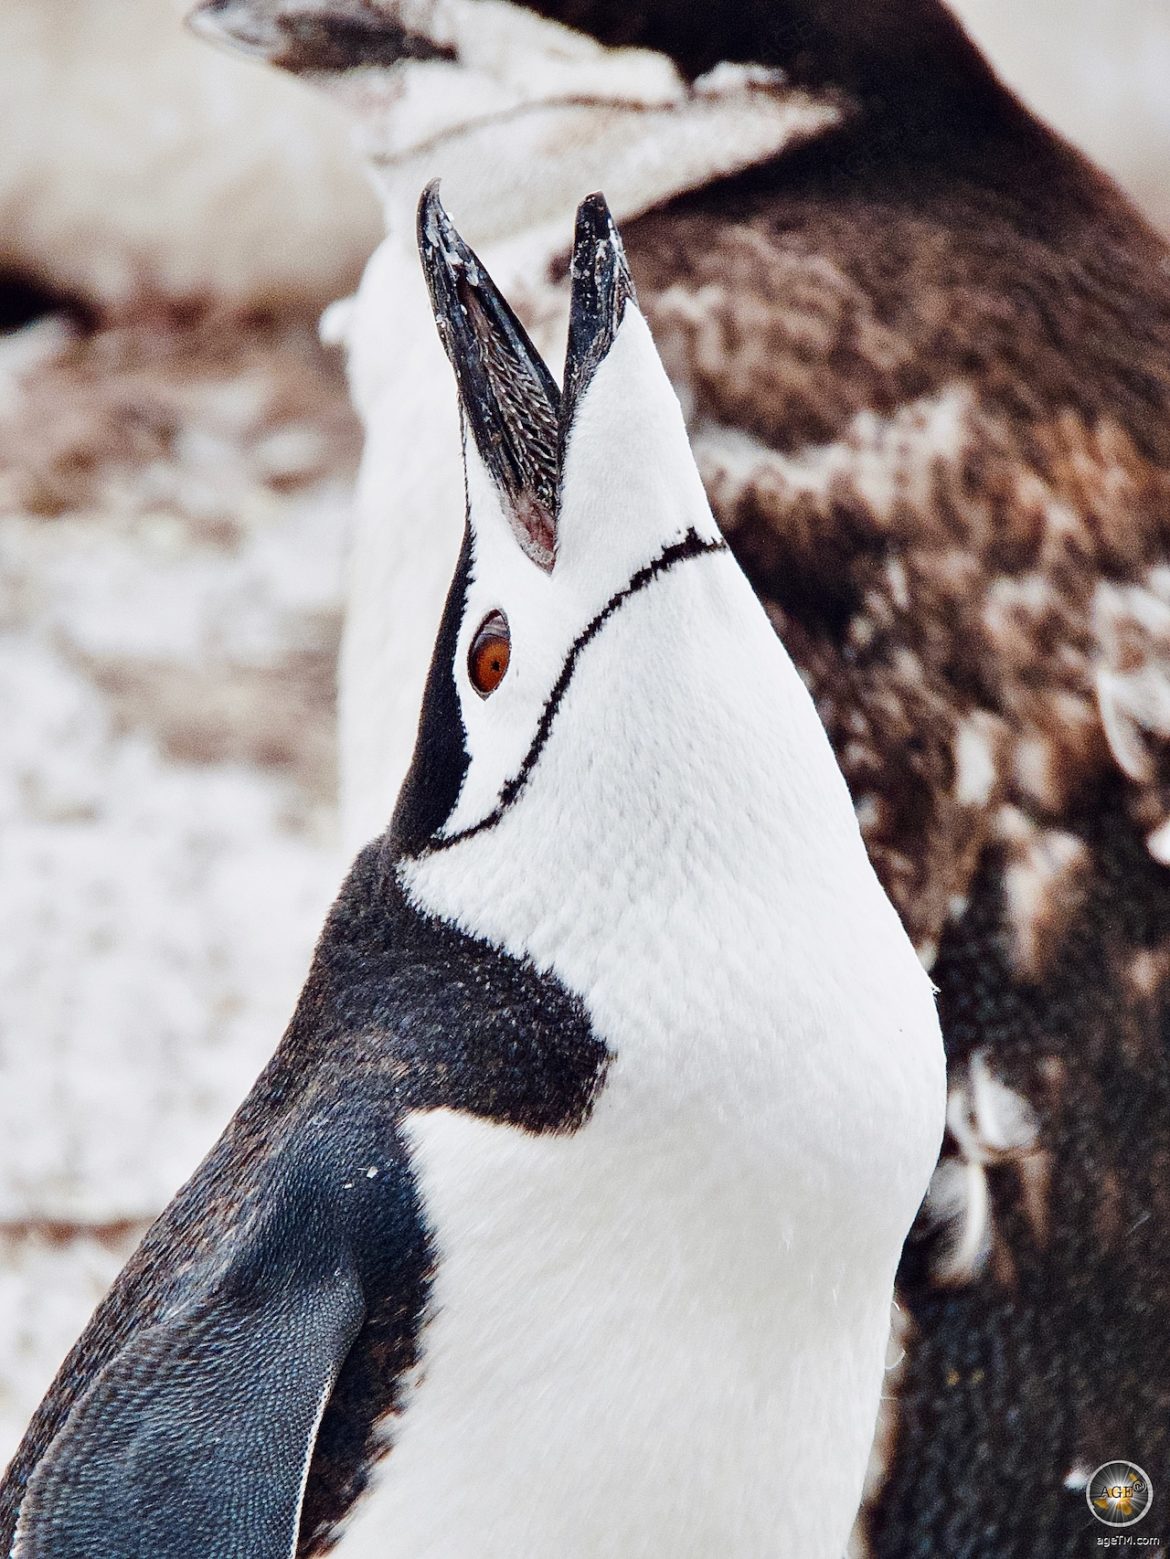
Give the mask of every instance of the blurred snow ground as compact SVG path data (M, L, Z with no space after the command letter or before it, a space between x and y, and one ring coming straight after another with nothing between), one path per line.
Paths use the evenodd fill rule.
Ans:
M334 679L346 513L357 440L339 367L317 344L312 320L265 327L212 323L179 331L142 325L76 337L56 318L0 340L0 1464L6 1461L49 1378L146 1224L201 1159L274 1047L290 1014L322 918L341 875L334 834Z

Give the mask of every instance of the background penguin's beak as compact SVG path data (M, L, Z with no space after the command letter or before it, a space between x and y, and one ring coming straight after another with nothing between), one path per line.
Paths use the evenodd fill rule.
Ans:
M454 60L454 47L437 44L422 34L410 31L392 15L365 4L363 0L338 0L300 12L294 7L283 7L274 0L200 0L186 16L186 25L199 37L242 54L264 59L277 67L298 74L325 74L357 68L386 67L417 60Z
M562 431L571 425L574 410L613 343L625 313L626 304L637 299L620 236L604 196L598 192L586 198L578 208L571 271L570 322L564 376L564 404L561 415Z
M418 235L420 254L440 335L456 375L463 419L499 492L524 550L544 569L551 570L555 553L560 391L520 323L478 259L456 231L439 199L437 182L425 189L418 211Z

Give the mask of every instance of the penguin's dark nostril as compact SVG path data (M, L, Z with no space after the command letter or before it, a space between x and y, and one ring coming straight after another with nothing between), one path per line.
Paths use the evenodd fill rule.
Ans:
M293 73L336 73L356 68L387 67L413 61L455 60L455 50L449 45L435 43L426 36L408 31L404 26L372 9L361 8L351 14L342 7L291 13L281 19L283 46L274 63Z
M469 651L468 662L469 674L473 687L482 698L486 698L497 689L506 674L510 661L510 630L506 616L497 609L486 617L474 636Z

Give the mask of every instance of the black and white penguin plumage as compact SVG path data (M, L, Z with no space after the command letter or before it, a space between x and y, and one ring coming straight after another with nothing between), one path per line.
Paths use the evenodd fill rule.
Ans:
M391 227L350 315L350 372L368 433L342 683L344 780L353 835L367 831L406 762L409 722L393 706L422 680L421 656L457 534L446 530L424 429L455 418L432 343L409 332L400 179L424 154L498 275L522 252L529 280L513 301L542 342L565 266L544 222L554 172L604 185L616 203L641 301L685 409L696 456L719 523L812 690L849 783L875 866L939 987L951 1078L950 1133L926 1214L899 1274L902 1363L892 1374L858 1552L881 1559L940 1552L984 1559L1064 1558L1085 1543L1087 1473L1118 1454L1170 1466L1165 1349L1170 1310L1170 253L1111 183L1017 103L937 0L760 0L699 6L676 0L534 0L529 4L379 0L366 19L412 21L448 51L445 60L378 66L360 49L315 82L353 103ZM343 0L218 0L237 21L297 13L328 32ZM1167 1505L1157 1501L1141 1531L1168 1539Z
M943 1055L931 986L868 860L846 788L807 691L716 527L604 201L582 206L572 264L572 309L563 396L493 284L429 190L420 212L421 245L436 315L460 385L468 526L432 660L413 762L388 832L361 853L328 921L297 1011L276 1056L214 1151L154 1227L61 1370L0 1493L0 1551L20 1559L269 1559L334 1552L346 1559L711 1559L840 1559L860 1495L884 1378L895 1264L937 1157L944 1112Z

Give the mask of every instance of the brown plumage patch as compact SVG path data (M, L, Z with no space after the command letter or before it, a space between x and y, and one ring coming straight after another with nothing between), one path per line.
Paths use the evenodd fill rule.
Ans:
M1112 189L1070 152L1029 126L1030 158L1017 189L1006 182L1003 158L1020 166L1021 150L995 138L964 166L941 169L925 154L870 159L852 131L753 176L690 198L631 227L628 246L663 354L682 391L715 512L811 686L848 778L877 864L919 947L937 947L953 903L965 896L1001 800L1041 824L1090 808L1122 767L1131 813L1151 836L1170 813L1161 793L1159 743L1170 728L1161 657L1170 652L1162 565L1170 532L1170 282L1161 245Z
M681 397L716 515L813 693L850 786L876 867L936 980L957 1110L929 1212L905 1256L898 1289L912 1340L856 1543L876 1559L927 1551L1006 1559L1075 1551L1085 1524L1074 1473L1136 1444L1150 1460L1170 1455L1160 1358L1170 1317L1170 1068L1170 360L1170 255L1110 183L1001 94L987 111L932 117L929 92L908 110L865 100L843 128L805 149L631 223L625 232L636 284ZM1043 1465L1039 1488L1005 1493L1001 1468Z

